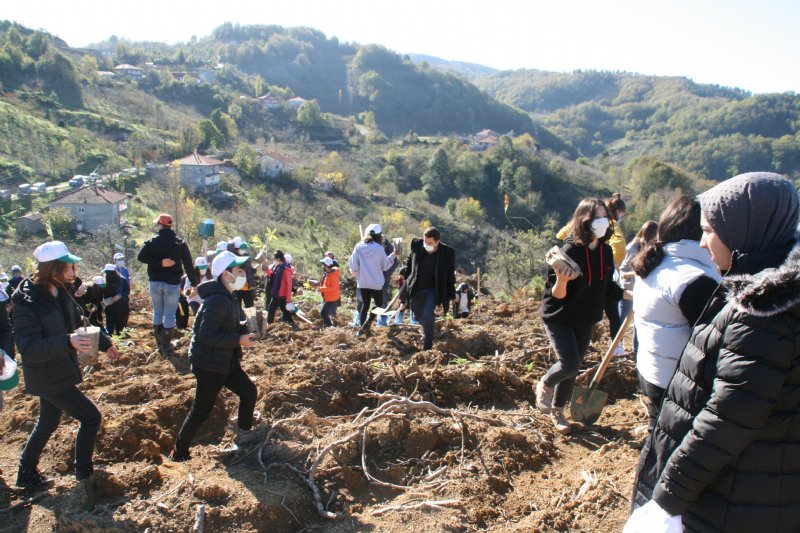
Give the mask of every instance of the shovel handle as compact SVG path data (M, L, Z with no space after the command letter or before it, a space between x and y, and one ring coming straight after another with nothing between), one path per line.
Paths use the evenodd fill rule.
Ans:
M632 310L627 315L625 319L604 356L595 374L590 382L589 387L591 389L595 388L599 383L612 359L614 352L621 341L628 327L633 321L633 312Z
M399 289L394 296L386 306L382 308L378 307L371 310L372 313L378 315L383 315L387 313L387 310L391 308L397 300L399 296L401 291Z

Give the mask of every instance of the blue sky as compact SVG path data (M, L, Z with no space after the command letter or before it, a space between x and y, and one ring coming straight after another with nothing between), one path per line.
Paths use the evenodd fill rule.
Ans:
M221 0L140 0L123 2L115 0L31 0L5 2L0 17L58 35L74 47L116 36L136 40L178 42L205 36L223 22L313 27L342 41L381 44L399 53L421 53L503 69L531 68L566 72L578 69L619 70L646 74L687 76L698 82L738 87L757 93L791 91L800 92L800 3L792 0L504 0L405 0L401 1L363 0Z

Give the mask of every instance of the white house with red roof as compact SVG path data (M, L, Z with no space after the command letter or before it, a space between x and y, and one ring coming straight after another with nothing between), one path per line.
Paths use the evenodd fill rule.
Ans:
M101 185L89 185L65 193L58 196L48 204L48 208L64 208L69 209L77 224L77 230L92 233L102 226L107 225L119 227L121 223L121 213L127 209L127 195Z
M257 161L259 169L259 175L263 177L272 178L276 178L283 174L289 174L297 168L298 163L296 159L289 155L276 152L270 152L259 157Z

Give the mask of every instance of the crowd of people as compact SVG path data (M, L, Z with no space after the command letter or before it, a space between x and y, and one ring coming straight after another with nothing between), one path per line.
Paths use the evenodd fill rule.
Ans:
M633 314L632 346L640 389L648 409L648 435L637 467L632 513L624 531L800 531L800 465L792 454L800 448L800 250L797 233L800 204L794 184L783 176L764 172L743 174L723 182L696 197L681 194L670 202L657 222L647 220L627 247L621 225L626 209L621 196L583 199L559 235L562 261L551 264L539 313L557 360L535 384L535 404L563 435L574 430L566 411L595 327L606 315L613 338L627 315ZM208 416L223 386L239 396L238 440L252 434L257 388L240 365L243 351L256 343L242 308L253 307L261 276L268 324L281 312L281 320L292 323L297 309L291 298L299 293L291 255L279 250L251 258L249 245L238 236L193 259L186 241L175 235L169 214L157 218L157 234L145 242L137 258L147 266L154 336L160 353L172 355L181 299L194 317L188 354L197 384L192 406L177 434L171 459L187 461L193 438ZM52 241L35 248L36 269L26 278L17 264L0 281L0 346L13 359L20 354L26 392L40 398L39 417L20 458L17 486L40 490L51 482L38 471L38 459L64 412L81 422L75 444L75 473L78 480L91 476L94 439L101 423L99 409L76 387L82 380L77 354L89 350L89 338L78 330L87 323L103 325L98 347L113 359L119 354L111 339L125 329L129 313L130 275L119 253L89 284L76 277L77 258L62 242ZM430 227L412 241L402 266L402 240L388 241L379 224L370 224L351 253L347 265L356 282L356 336L369 336L377 310L379 325L396 299L395 323L402 323L407 309L423 328L423 350L433 348L437 306L459 318L468 317L476 293L465 283L455 286L455 250L442 242L438 228ZM333 327L342 296L340 266L332 251L320 258L321 278L308 283L321 294L320 327ZM398 269L396 298L389 302L394 270Z

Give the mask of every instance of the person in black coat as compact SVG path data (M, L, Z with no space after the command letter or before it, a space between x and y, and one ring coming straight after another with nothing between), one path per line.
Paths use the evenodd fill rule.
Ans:
M146 264L150 284L149 289L153 305L153 331L160 353L165 356L174 354L171 340L177 336L174 330L181 289L181 277L185 271L193 287L199 283L194 274L194 266L189 248L185 240L178 237L172 229L173 219L169 214L161 214L155 222L159 233L146 241L138 255L138 260Z
M198 290L203 302L195 319L189 353L192 371L197 380L195 397L190 410L177 436L171 458L176 461L187 461L190 457L189 448L194 437L202 424L209 416L219 393L224 386L239 396L238 425L242 432L248 432L252 427L257 392L255 386L241 367L242 348L253 347L254 335L248 332L245 324L246 318L238 300L233 293L246 284L246 275L242 266L250 257L240 257L228 251L223 251L214 260L211 267L213 279L199 285Z
M667 391L656 425L646 443L635 486L634 508L625 532L658 532L653 523L676 522L686 531L709 532L796 532L800 530L800 370L800 254L795 235L800 207L795 187L787 178L771 173L748 173L729 179L700 195L703 235L701 243L725 276L694 328Z
M424 230L423 239L412 239L409 255L405 269L408 275L403 286L415 318L422 323L424 335L424 351L432 348L435 329L435 308L440 305L446 313L455 299L455 253L453 248L441 242L441 232L433 226Z
M76 354L89 351L90 339L75 332L84 323L81 310L68 287L75 275L74 263L81 259L71 254L65 245L57 240L40 245L33 254L38 262L35 274L21 282L13 296L14 339L20 353L26 393L40 397L39 417L21 456L17 482L18 486L34 490L47 487L51 482L38 471L39 458L48 440L59 424L63 412L80 421L75 447L75 473L78 480L88 478L93 472L92 458L95 438L101 423L101 415L96 405L75 386L83 381ZM101 331L99 348L107 353L112 360L118 356L118 351Z
M129 297L130 291L130 287L128 279L121 275L113 264L106 264L103 271L104 276L105 286L103 294L103 306L106 318L106 330L109 335L117 335L122 333L124 328L127 323L130 310Z
M557 356L558 360L539 381L536 388L536 405L544 413L550 415L557 430L565 435L571 431L571 426L563 412L570 399L583 358L589 346L594 325L601 320L607 298L615 293L622 293L621 288L613 280L614 267L612 250L606 241L613 233L605 204L597 198L582 199L577 207L568 226L569 232L561 251L580 267L580 272L576 272L567 266L549 269L540 311L545 331Z

